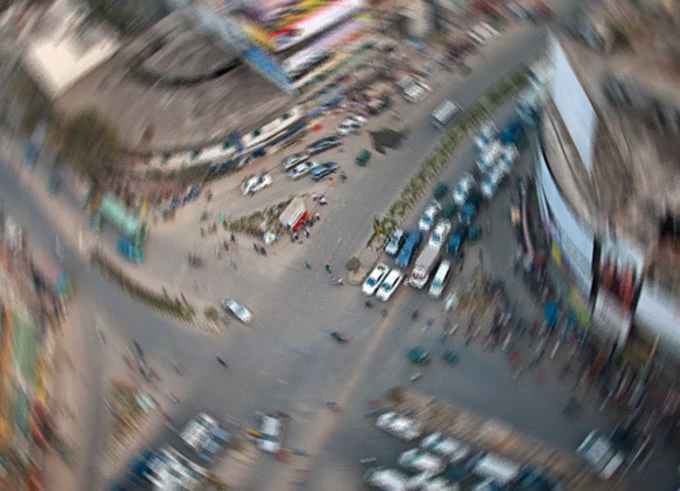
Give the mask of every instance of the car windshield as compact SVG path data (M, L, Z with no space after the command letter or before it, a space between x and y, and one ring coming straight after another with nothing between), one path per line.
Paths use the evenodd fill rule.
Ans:
M372 278L374 277L369 277L366 282L368 286L374 286L376 283L376 279Z
M241 316L245 314L245 310L244 307L238 304L232 304L232 308L235 314Z
M437 233L434 233L432 236L432 241L435 242L440 242L441 240L441 235Z
M422 220L423 222L428 224L432 222L432 217L427 213L423 216Z
M441 287L441 281L437 280L439 279L434 279L432 283L432 287L437 288Z
M381 289L385 291L389 291L392 287L391 283L387 282L386 282L381 285Z

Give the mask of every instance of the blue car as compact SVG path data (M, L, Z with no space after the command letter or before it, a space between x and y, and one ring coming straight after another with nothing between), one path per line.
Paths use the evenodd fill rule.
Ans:
M419 231L414 231L409 233L405 242L395 262L398 267L405 268L410 262L414 254L415 249L417 248L420 243L422 237Z
M452 235L450 236L447 247L448 253L456 257L461 252L462 246L464 242L467 237L468 230L468 226L461 224L459 224Z
M310 175L314 181L318 181L335 172L338 170L338 165L334 162L326 162L314 168L310 173Z

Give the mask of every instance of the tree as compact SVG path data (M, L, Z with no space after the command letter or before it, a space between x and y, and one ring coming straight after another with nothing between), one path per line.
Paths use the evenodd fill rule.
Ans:
M355 257L351 257L347 262L346 265L346 269L351 272L355 272L361 267L361 263L359 259Z
M96 182L101 181L106 172L106 166L111 163L119 147L119 141L117 131L93 109L88 109L71 116L61 123L56 131L56 137L61 159L71 164L79 173L92 179Z

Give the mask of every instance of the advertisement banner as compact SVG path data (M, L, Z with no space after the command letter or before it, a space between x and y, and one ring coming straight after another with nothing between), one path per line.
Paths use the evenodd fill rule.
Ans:
M270 34L270 38L274 41L276 52L283 51L317 34L354 15L364 8L365 5L364 0L339 0L331 4L290 25L284 27Z
M599 292L595 305L592 318L593 323L600 333L606 337L610 342L617 342L619 347L624 346L629 333L632 321L632 317L630 311L623 310L619 301L604 291Z
M636 250L628 244L622 241L615 241L610 238L605 238L601 245L601 251L599 277L599 285L600 289L607 292L619 302L624 310L630 311L641 279L641 273L644 262L644 256L642 252Z

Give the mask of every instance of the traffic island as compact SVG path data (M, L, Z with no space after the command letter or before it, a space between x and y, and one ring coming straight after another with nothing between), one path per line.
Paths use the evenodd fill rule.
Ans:
M609 490L612 486L600 480L573 455L557 449L536 438L521 433L503 421L488 419L466 411L452 404L445 403L435 398L399 387L386 390L385 399L393 406L391 410L399 413L409 411L409 417L414 419L425 429L433 432L438 431L460 440L474 447L496 453L518 463L532 464L547 471L562 482L569 489L582 489L592 491Z
M188 303L184 297L180 298L171 299L167 293L158 293L142 285L124 272L114 261L109 258L100 249L96 248L92 250L90 257L91 263L101 271L103 275L112 280L122 289L132 297L153 309L164 314L189 322L194 320L195 309Z

